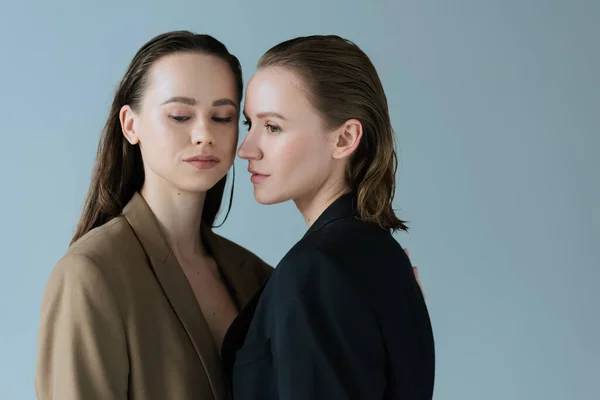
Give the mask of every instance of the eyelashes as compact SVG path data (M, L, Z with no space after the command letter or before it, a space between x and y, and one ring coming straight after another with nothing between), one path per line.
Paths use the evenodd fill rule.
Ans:
M213 117L212 120L219 123L229 123L233 121L233 118L231 117Z
M277 133L281 132L281 128L276 125L269 123L265 123L264 125L268 132L273 133ZM252 123L248 120L247 119L243 121L243 123L246 127L247 125L247 130L250 130L252 125Z
M265 128L271 133L279 133L281 130L281 128L275 125L267 123L266 125L265 123Z
M213 121L220 124L228 124L234 121L234 117L219 117L215 116L210 119ZM270 133L280 133L282 129L278 126L274 124L270 123L265 123L264 126L266 130ZM190 120L192 118L188 116L176 115L172 115L168 117L178 123L184 123ZM245 119L242 124L247 127L247 131L251 129L252 125L251 120Z
M218 123L227 124L233 122L234 118L232 117L219 117L215 116L211 118L211 120ZM188 121L192 118L188 116L175 115L171 115L168 117L178 123L183 123Z
M181 116L173 115L168 117L177 122L185 122L189 120L191 118L186 116L185 116Z

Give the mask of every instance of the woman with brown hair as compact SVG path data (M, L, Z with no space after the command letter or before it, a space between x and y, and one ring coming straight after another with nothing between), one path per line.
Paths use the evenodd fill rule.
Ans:
M224 339L222 355L234 399L432 399L434 377L434 341L428 312L409 260L391 233L407 228L391 208L395 189L396 153L386 97L376 70L365 53L352 43L337 36L310 36L286 41L272 48L260 59L257 71L248 84L244 111L249 131L238 151L239 157L248 160L256 200L265 205L293 200L309 227L305 235L284 257L259 293L234 321Z
M239 112L243 86L240 63L222 44L211 36L182 32L170 32L153 38L137 52L118 87L101 139L92 180L80 221L70 247L52 271L43 296L35 384L38 399L145 399L222 399L226 394L219 354L222 338L231 321L259 288L272 269L251 252L217 235L211 230L220 209L227 177L234 160L238 137Z

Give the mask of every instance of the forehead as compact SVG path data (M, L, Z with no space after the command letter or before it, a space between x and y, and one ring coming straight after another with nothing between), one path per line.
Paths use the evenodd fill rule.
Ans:
M245 109L246 113L256 113L268 111L273 111L285 114L295 113L301 111L308 111L315 112L308 100L307 94L307 90L301 78L295 73L287 69L280 67L266 67L258 70L250 80L247 87Z
M187 96L199 99L230 98L237 101L236 84L234 75L226 61L214 56L195 53L176 53L161 58L153 64L149 72L147 90L149 96Z

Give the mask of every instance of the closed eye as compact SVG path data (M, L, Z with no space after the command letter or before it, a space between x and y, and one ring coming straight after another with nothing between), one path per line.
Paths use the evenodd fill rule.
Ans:
M184 122L189 120L191 118L186 116L171 115L170 118L177 122Z
M231 117L218 117L214 116L216 117L212 117L212 120L219 123L229 123L233 121L233 118Z

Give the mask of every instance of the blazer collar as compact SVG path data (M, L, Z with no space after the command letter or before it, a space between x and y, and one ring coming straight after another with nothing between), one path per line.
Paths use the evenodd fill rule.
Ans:
M307 231L304 236L316 231L324 227L330 223L340 219L356 215L357 203L357 199L355 193L349 193L344 195L343 195L337 199L324 211L310 227Z
M207 323L202 313L189 282L160 229L158 222L142 195L136 192L133 197L123 210L123 214L131 226L148 256L153 271L167 298L190 338L197 353L203 364L212 388L215 398L222 398L226 392L222 386L223 378L219 355ZM257 288L250 288L243 282L251 282L244 276L243 259L238 252L224 250L219 238L207 227L202 226L201 233L218 265L223 271L234 290L239 303L244 304Z
M201 229L201 233L204 243L224 275L232 290L233 294L241 309L250 301L260 287L262 282L260 282L258 276L255 274L251 259L233 243L213 232L207 225L203 223Z

